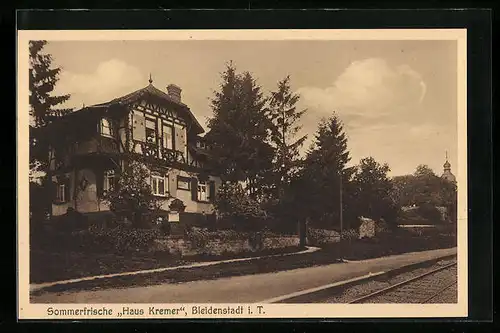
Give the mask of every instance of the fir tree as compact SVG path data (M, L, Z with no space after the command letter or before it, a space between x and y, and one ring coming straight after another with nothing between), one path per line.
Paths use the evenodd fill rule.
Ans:
M208 121L209 131L206 136L207 141L211 148L210 167L224 179L231 182L246 181L251 193L255 193L257 186L256 182L260 179L263 172L271 167L272 150L267 141L271 124L266 115L265 105L266 101L259 86L249 72L237 74L234 65L230 62L222 76L222 84L212 100L213 115Z
M334 114L328 120L322 120L315 135L315 141L313 145L309 150L306 157L300 183L301 194L303 203L308 207L308 211L307 215L313 219L316 223L319 223L326 227L338 226L340 222L340 191L347 191L349 182L353 173L354 169L346 166L350 159L349 152L347 148L347 138L344 132L342 123L338 117ZM347 201L348 197L344 195L344 200Z
M274 125L271 134L271 142L275 150L274 166L273 171L274 178L272 183L276 184L277 190L277 197L281 197L286 186L290 183L290 179L297 170L300 162L299 154L299 150L308 136L305 135L295 138L302 126L297 124L300 119L307 110L297 110L296 105L299 100L300 96L291 92L290 77L288 76L281 80L278 84L277 90L271 92L271 96L269 100L269 115Z
M30 108L30 115L33 119L35 127L39 127L44 126L56 118L71 112L71 109L63 108L56 108L54 107L65 102L70 98L69 94L57 96L53 96L52 93L59 78L61 68L52 68L52 63L53 59L51 55L43 53L43 49L48 42L42 40L30 41L29 46L29 52L30 66L29 70Z
M64 115L72 111L71 109L63 108L56 108L56 106L61 105L69 99L70 95L53 96L53 92L56 84L58 82L61 69L52 67L53 57L49 54L43 53L43 49L47 43L45 40L29 41L29 87L30 93L29 98L30 108L29 112L31 120L29 130L30 148L30 172L31 180L40 184L32 194L30 191L31 200L39 203L38 205L31 207L33 215L38 219L47 213L51 215L51 201L46 199L53 197L53 191L51 177L48 170L49 148L47 140L47 135L43 133L44 127L50 123L55 119Z

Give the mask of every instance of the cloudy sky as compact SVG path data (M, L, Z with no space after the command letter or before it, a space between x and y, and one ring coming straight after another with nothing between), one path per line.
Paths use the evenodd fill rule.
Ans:
M56 92L73 94L67 106L79 108L84 104L89 105L106 101L146 86L151 72L155 87L163 89L172 82L182 87L182 98L203 125L211 114L209 101L220 82L220 75L227 61L232 60L238 71L250 71L266 92L275 88L277 82L287 75L291 76L292 88L301 95L300 107L309 109L303 119L303 130L312 139L320 119L329 116L335 111L344 123L353 164L363 157L372 156L380 162L390 164L392 176L412 173L418 164L426 164L441 174L446 150L456 175L457 143L457 65L455 41L136 41L66 42L54 41L47 44L46 51L54 56L54 64L63 68Z

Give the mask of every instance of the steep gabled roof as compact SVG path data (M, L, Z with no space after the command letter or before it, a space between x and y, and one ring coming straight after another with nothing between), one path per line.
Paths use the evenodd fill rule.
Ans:
M173 98L169 95L163 91L157 88L151 83L145 87L123 96L114 99L108 102L97 104L89 107L89 108L108 107L114 105L125 105L136 101L142 97L147 95L151 95L167 101L174 104L178 106L180 110L183 110L193 123L197 129L197 133L203 133L204 129L203 128L187 105Z
M98 107L105 106L110 106L114 104L119 104L124 105L135 101L147 94L150 94L161 98L185 108L187 108L186 104L185 104L174 99L171 96L157 88L153 84L149 84L149 85L143 88L137 90L128 94L114 99L108 102L97 104L92 106Z
M150 83L149 85L143 88L137 90L133 92L120 97L114 99L110 101L89 106L87 106L81 109L68 114L65 118L69 116L73 116L91 111L92 110L106 109L106 108L117 105L126 105L134 102L145 96L150 95L164 100L174 104L178 106L178 109L185 113L185 115L192 121L197 134L205 132L203 128L187 105L181 102L176 100L170 96L166 93L157 88Z

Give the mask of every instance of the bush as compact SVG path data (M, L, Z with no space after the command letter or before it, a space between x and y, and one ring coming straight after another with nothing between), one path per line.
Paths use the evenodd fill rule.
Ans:
M224 183L219 189L214 202L214 206L219 216L224 220L229 220L234 227L243 230L258 230L263 226L261 222L266 219L267 215L258 202L250 197L239 183Z
M186 206L183 201L177 198L176 198L170 203L169 208L171 211L182 212L185 210Z
M200 248L204 248L207 244L210 237L209 232L205 229L195 227L191 227L191 228L186 229L186 238L196 246L194 247Z
M160 229L164 236L165 235L170 235L171 231L171 227L170 222L166 221L162 221L164 222L161 222Z
M441 214L439 210L433 205L429 204L421 204L418 208L417 210L418 214L424 218L425 219L431 222L437 222L441 221Z
M102 253L116 253L120 254L141 251L148 252L152 245L154 240L159 236L158 230L152 229L136 229L120 226L113 228L103 228L99 226L91 226L90 229L61 234L60 232L45 232L43 236L46 240L37 242L38 248L44 250L52 252L79 252ZM41 235L36 238L40 239Z

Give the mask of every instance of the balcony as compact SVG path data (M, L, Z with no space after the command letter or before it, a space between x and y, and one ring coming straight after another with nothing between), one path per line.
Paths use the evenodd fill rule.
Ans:
M156 159L165 162L169 164L174 163L186 163L185 155L183 152L166 148L155 144L156 143L151 143L139 141L134 140L134 146L133 151L138 154L150 159Z

